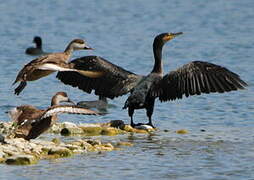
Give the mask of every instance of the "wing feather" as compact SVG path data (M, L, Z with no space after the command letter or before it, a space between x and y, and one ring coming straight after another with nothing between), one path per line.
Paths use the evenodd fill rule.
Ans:
M58 72L57 77L59 79L65 84L70 85L74 87L77 87L85 92L90 93L94 90L95 94L110 98L118 97L127 93L141 80L142 76L137 75L118 66L113 64L106 60L100 57L96 56L86 56L74 60L70 62L70 67L79 70L87 70L91 71L102 72L103 76L95 78L90 78L76 72Z
M158 96L161 101L166 101L170 100L181 99L184 95L187 97L191 95L199 95L203 93L212 93L217 92L222 93L236 90L240 89L244 89L247 83L242 80L238 75L225 68L218 65L206 62L198 61L194 61L185 65L180 68L165 75L162 80L158 83L158 87L154 88L159 90Z

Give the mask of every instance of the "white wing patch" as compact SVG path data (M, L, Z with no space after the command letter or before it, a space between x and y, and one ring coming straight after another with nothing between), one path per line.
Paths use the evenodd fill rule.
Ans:
M76 71L78 70L74 69L62 67L58 65L50 63L46 63L42 65L37 68L41 70L45 70L60 71Z
M45 112L43 116L39 119L43 119L51 116L54 115L61 113L79 114L90 115L98 115L98 113L94 111L87 109L79 107L67 106L61 106L59 107L51 108Z

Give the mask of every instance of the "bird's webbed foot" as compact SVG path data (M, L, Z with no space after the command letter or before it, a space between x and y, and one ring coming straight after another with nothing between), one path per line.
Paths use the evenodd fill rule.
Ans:
M154 125L150 123L145 123L147 124L143 123L136 123L138 124L131 123L131 125L130 123L131 127L139 129L146 129L150 128L146 126L149 126L154 129L155 129L155 126Z

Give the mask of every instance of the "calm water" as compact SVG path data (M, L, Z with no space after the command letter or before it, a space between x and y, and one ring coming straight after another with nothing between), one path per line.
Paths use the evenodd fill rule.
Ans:
M48 52L62 51L70 40L77 38L83 38L97 50L75 52L74 57L89 55L99 55L129 70L142 74L147 74L151 69L153 64L152 41L156 34L164 32L184 32L184 36L179 36L165 46L163 56L166 73L192 60L204 60L222 65L237 73L250 84L247 90L222 94L205 95L172 102L163 103L157 102L153 118L155 124L160 130L151 135L125 135L114 137L95 137L101 139L115 141L119 140L133 142L134 146L122 150L99 154L88 154L80 155L70 158L50 161L46 160L31 166L12 166L0 165L0 179L81 179L144 179L199 179L220 180L224 179L237 180L254 179L254 124L253 120L254 114L253 72L254 42L254 1L194 0L186 1L170 0L151 0L143 1L139 0L121 1L116 0L100 1L96 0L90 1L78 0L72 1L64 0L58 1L54 0L32 1L9 0L0 2L0 54L1 58L0 85L1 96L0 115L0 120L9 121L4 111L21 104L33 104L39 107L44 108L48 106L52 95L58 91L66 91L74 101L95 99L94 95L89 95L78 90L61 84L53 75L29 84L22 94L18 97L13 95L14 88L10 85L14 80L19 69L33 58L24 54L25 48L32 45L33 35L40 35L43 39L44 50ZM109 102L117 106L109 110L110 114L103 117L76 116L64 115L60 116L61 121L86 122L104 122L114 119L121 119L128 123L127 111L120 110L127 96L124 96ZM135 122L146 122L145 112L141 110L135 113ZM190 133L186 135L179 135L173 132L179 129L187 129Z

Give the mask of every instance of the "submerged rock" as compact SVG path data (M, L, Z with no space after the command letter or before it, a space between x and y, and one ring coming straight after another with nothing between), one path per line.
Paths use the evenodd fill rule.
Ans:
M48 155L52 155L56 157L54 158L64 157L68 157L72 155L71 149L70 151L68 148L64 147L52 147L50 150L49 148Z
M188 130L184 129L179 129L181 130L177 130L176 133L179 134L185 134L189 133Z
M36 164L38 160L33 156L31 155L17 155L9 157L8 157L5 162L6 164L13 165L25 165Z

